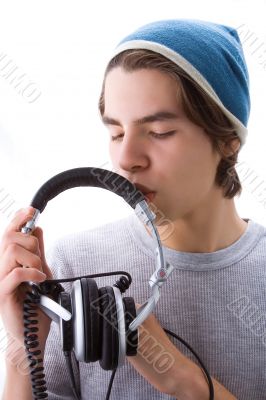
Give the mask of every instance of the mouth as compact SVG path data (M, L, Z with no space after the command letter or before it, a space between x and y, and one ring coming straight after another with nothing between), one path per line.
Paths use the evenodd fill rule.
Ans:
M148 203L152 202L156 194L155 192L151 192L149 193L148 193L144 196L147 203L148 201Z
M134 184L139 191L144 195L145 199L147 202L151 202L154 198L156 194L156 192L141 184L135 183Z

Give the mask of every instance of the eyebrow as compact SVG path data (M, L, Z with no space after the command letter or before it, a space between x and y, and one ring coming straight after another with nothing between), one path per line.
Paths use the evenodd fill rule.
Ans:
M150 122L162 121L169 120L173 120L178 118L178 115L174 113L166 111L159 111L159 112L149 115L133 121L133 124L138 125L144 124ZM106 125L110 125L121 126L121 124L119 121L105 115L106 116L102 116L102 122Z

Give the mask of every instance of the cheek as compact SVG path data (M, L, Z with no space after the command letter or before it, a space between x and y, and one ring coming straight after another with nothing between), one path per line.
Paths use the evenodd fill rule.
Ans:
M166 182L168 181L173 188L175 187L177 191L182 188L183 195L188 195L188 197L197 193L203 193L209 190L214 182L216 171L217 160L214 156L210 147L205 145L201 146L198 142L198 146L194 143L190 146L179 146L175 149L171 149L164 158L165 159L161 173L164 177ZM170 181L168 180L166 175L171 176Z
M115 146L112 145L111 141L109 141L109 153L113 168L114 168L115 172L118 170L118 153L115 147Z

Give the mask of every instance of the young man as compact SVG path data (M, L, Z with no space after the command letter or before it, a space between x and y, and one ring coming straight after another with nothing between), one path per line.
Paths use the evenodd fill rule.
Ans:
M112 390L115 396L122 399L209 399L208 385L203 373L186 348L168 338L162 328L169 329L185 339L201 357L212 377L216 400L238 399L245 400L262 400L266 387L264 374L266 361L261 319L253 320L246 311L253 304L262 316L266 314L265 295L265 272L266 228L250 219L242 219L235 208L234 196L241 193L241 186L235 167L239 150L245 142L250 105L247 68L237 32L232 28L204 21L186 20L170 20L151 23L135 31L120 43L106 70L99 106L103 122L110 133L110 154L115 171L132 182L145 193L156 216L156 225L162 241L165 258L176 268L162 289L155 312L146 319L141 327L173 357L173 362L167 371L160 370L145 353L147 344L140 333L140 350L137 356L127 358L127 363L117 371ZM20 228L32 215L33 209L18 212L3 237L1 251L1 274L0 293L1 315L7 331L22 342L21 301L23 295L18 287L22 281L40 281L46 278L39 272L43 270L48 277L68 277L124 269L132 275L133 282L127 294L141 304L149 297L149 280L155 265L154 245L149 230L144 227L134 214L115 222L78 234L67 236L54 245L46 263L41 230L37 227L32 237L20 233ZM49 399L69 399L73 397L61 349L57 326L52 323L48 340L49 319L40 312L40 347L45 350L45 368ZM111 375L100 368L99 363L80 363L80 383L82 398L104 399ZM4 399L30 399L31 393L28 376L22 376L7 356L7 375ZM110 278L99 279L99 286L110 285ZM23 269L19 265L26 265L31 268Z

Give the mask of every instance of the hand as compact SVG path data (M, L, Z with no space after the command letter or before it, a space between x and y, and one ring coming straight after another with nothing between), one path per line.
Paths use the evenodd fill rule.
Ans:
M0 313L6 332L14 340L24 346L23 306L23 302L26 296L26 292L30 287L25 282L30 281L41 282L47 279L52 279L52 274L46 262L45 257L43 239L43 233L40 228L36 228L31 235L27 234L21 232L21 228L31 219L34 213L34 208L30 207L18 211L13 219L6 229L2 237L0 248ZM39 334L38 334L40 345L44 348L45 343L50 327L50 318L43 313L39 308L38 311L38 322ZM26 265L29 268L21 268Z

